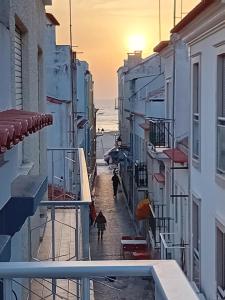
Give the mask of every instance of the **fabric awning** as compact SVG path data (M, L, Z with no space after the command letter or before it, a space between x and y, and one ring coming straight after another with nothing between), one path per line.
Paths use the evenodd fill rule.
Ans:
M24 139L24 137L37 131L41 129L46 126L53 124L53 118L51 114L38 113L34 112L23 111L23 110L10 109L5 111L0 112L0 153L4 153L7 149L11 149L15 145Z
M157 182L161 183L165 183L165 175L161 173L154 173L153 175Z
M163 153L164 153L172 160L176 163L182 163L180 164L187 163L188 161L188 156L183 152L179 149L175 148L176 149L168 149L163 151Z
M2 208L0 211L0 235L8 235L12 236L19 231L28 217L34 215L35 212L39 204L47 190L47 177L31 175L19 175L13 182L11 188L11 197Z
M0 235L0 262L6 262L10 261L11 255L11 237L7 235Z

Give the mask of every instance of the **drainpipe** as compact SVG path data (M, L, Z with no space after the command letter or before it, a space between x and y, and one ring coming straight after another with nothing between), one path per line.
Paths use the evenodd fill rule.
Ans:
M192 144L191 139L192 133L191 135L192 122L190 122L189 129L189 135L188 142L189 140L188 162L189 166L188 179L188 191L189 197L188 202L189 214L188 212L189 222L189 251L188 258L189 256L189 261L188 265L190 266L189 268L189 272L188 276L191 282L193 279L193 257L192 253L193 251L192 234L193 230L192 225L192 212L193 210L192 205L191 186L191 169L192 149ZM188 53L189 65L189 82L191 83L191 74L190 69L191 71L191 66L190 53ZM191 99L190 94L190 88L191 84L189 86L189 99ZM191 109L190 111L190 121L191 119Z

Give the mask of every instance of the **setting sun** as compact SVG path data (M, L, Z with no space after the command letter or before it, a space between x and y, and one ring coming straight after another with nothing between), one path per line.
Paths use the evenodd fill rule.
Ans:
M129 51L133 51L144 50L144 49L146 45L145 37L142 35L132 35L128 37L128 49Z

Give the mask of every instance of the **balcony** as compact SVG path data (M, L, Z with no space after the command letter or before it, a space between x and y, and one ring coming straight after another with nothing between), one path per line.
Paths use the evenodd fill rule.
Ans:
M110 276L123 277L149 277L149 282L154 280L154 297L148 299L165 300L196 300L198 299L188 282L184 274L175 261L155 261L151 260L141 261L127 261L123 260L107 261L89 261L89 204L91 200L87 170L83 150L79 149L49 149L48 154L50 159L50 182L54 187L58 179L60 181L62 193L56 200L51 193L48 201L42 201L41 206L47 207L50 213L51 218L46 221L47 226L52 225L51 229L47 228L45 233L52 243L46 245L50 252L52 261L38 261L38 258L31 257L32 262L0 262L0 278L2 278L4 300L11 300L15 298L22 300L22 293L17 293L18 286L26 292L26 296L33 300L46 298L51 299L76 299L89 300L93 281ZM56 227L57 222L74 230L73 240L75 251L75 257L71 256L67 259L56 252L56 247L58 243L57 235L58 231ZM71 216L75 217L75 226L67 225L56 217L59 210L68 209L69 207L71 211ZM40 290L34 287L35 282L42 286L45 290L45 294L39 294ZM60 166L57 167L57 155L61 155L61 162L63 167L60 171ZM66 198L67 192L73 192L70 200ZM62 179L58 172L63 172L64 176ZM38 229L35 226L31 231ZM72 176L70 176L72 166ZM70 290L71 285L74 287Z
M160 242L161 254L161 259L167 259L165 260L175 259L182 269L184 272L186 269L186 262L187 250L186 246L187 246L184 241L178 241L176 238L177 235L174 233L160 233L160 238L161 244Z
M171 122L170 120L162 119L156 119L150 118L152 119L149 119L150 128L149 129L149 142L155 152L157 149L158 148L170 148L171 144L171 132L170 134L171 128Z
M159 300L197 300L198 298L188 282L185 276L175 261L155 261L148 260L144 261L93 261L89 262L83 261L76 262L72 261L68 262L22 262L0 263L0 278L3 278L4 294L4 300L12 300L12 282L18 280L18 278L46 278L55 280L56 279L66 279L73 281L81 280L81 285L84 286L97 277L113 276L120 277L128 276L143 277L148 277L154 280L154 299ZM80 298L85 300L89 298L87 291L84 287ZM79 298L75 295L71 295L74 299ZM70 299L65 297L62 299Z

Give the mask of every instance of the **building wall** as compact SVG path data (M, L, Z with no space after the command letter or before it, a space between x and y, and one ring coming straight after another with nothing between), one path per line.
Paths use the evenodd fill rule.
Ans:
M225 31L224 27L218 31L209 35L191 47L191 57L200 52L201 60L201 123L201 133L200 131L201 141L200 163L196 169L196 165L192 160L191 169L191 194L200 199L200 217L201 221L200 244L201 278L201 287L203 291L209 299L216 299L216 222L217 221L225 227L225 211L224 202L225 192L224 177L216 175L216 112L217 78L217 56L220 52L225 53L224 45L216 47L214 46L222 42ZM209 273L207 270L211 270Z
M0 109L1 111L15 107L15 67L14 60L15 54L14 50L15 32L15 26L17 25L23 33L23 48L22 52L23 74L23 109L30 111L45 111L45 74L43 69L44 61L44 53L45 9L42 1L13 0L11 1L2 1L0 11L0 46L0 64L4 67L0 69L0 87L1 91L0 100ZM1 207L11 196L11 184L14 179L21 174L26 175L33 174L31 175L46 174L46 129L42 129L42 132L38 132L26 137L23 143L24 153L22 160L22 165L19 158L21 149L22 142L9 150L4 155L5 162L0 168L1 187L0 204ZM26 221L20 231L13 236L12 241L12 260L29 260L29 250L28 235L29 229ZM39 231L37 230L33 235L33 254L35 255L39 241ZM31 227L40 223L40 214L38 209L36 213L31 219Z

